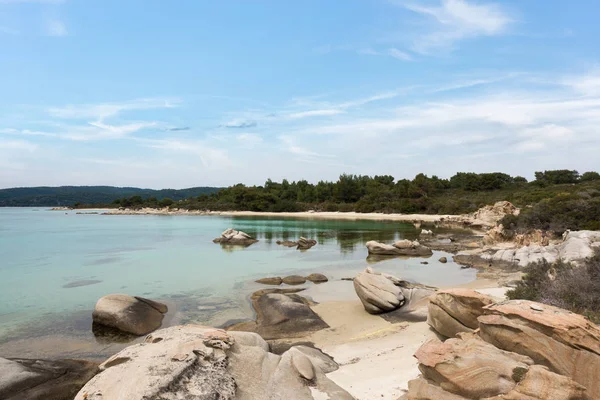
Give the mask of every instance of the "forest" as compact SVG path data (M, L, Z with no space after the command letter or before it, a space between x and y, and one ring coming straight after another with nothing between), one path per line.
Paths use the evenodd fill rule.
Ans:
M279 212L306 211L310 210L321 211L360 212L450 214L462 214L472 212L485 205L506 199L524 210L520 216L508 218L504 222L506 226L516 230L539 228L561 232L565 229L600 229L600 175L596 172L586 172L581 174L574 170L551 170L535 172L535 179L529 183L527 178L500 173L470 173L460 172L448 179L419 174L412 180L403 179L397 180L391 175L370 176L342 174L336 182L320 181L314 184L304 180L275 182L269 179L262 186L248 186L239 184L210 193L181 200L138 195L115 200L107 206L132 208L151 207L168 207L195 210L228 211L233 210Z

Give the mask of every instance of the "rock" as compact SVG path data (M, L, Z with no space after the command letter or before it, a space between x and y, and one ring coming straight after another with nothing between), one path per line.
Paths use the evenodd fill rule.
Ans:
M98 363L80 360L58 360L8 359L0 358L0 399L9 400L71 400L86 382L97 373Z
M244 232L235 230L231 228L229 228L222 233L220 237L213 240L214 243L228 244L235 245L250 245L259 241Z
M507 201L500 201L491 206L489 205L481 208L471 215L472 225L476 225L494 227L497 223L499 221L507 215L519 215L520 210L511 203Z
M447 261L447 257L441 257L439 260L440 263L447 263L448 259Z
M372 314L376 314L394 310L400 307L404 302L404 297L399 287L395 285L391 280L380 274L373 273L371 269L367 269L356 276L353 282L355 290L363 305L366 311Z
M433 231L432 230L422 229L420 233L420 235L433 235Z
M410 246L406 242L408 241L398 241L393 245L389 245L373 241L368 241L366 246L370 255L399 256L429 256L433 254L432 250L426 246L420 245L418 241L410 242Z
M485 315L478 317L480 333L482 339L500 348L530 357L538 364L544 365L554 372L569 377L587 388L592 398L600 398L600 332L600 328L581 316L556 307L523 300L512 300L491 305L485 308Z
M323 283L328 281L328 279L325 275L319 273L315 273L308 275L305 279L314 283Z
M244 331L255 332L259 334L267 340L274 339L296 337L300 337L312 332L330 327L310 308L308 300L296 294L270 293L266 293L257 297L253 296L252 303L257 315L256 321L244 322L226 328L231 331Z
M422 261L424 262L420 262L420 264L426 265L430 264L426 261Z
M299 244L297 242L286 240L282 241L278 240L277 242L276 240L276 244L281 245L287 247L295 247Z
M465 399L544 400L592 400L585 388L567 377L550 372L544 367L537 365L528 357L501 350L470 334L461 334L460 338L449 339L443 343L436 339L426 343L416 352L415 356L419 362L419 368L422 373L423 379L412 381L409 387L408 399L454 400Z
M282 281L282 278L280 277L269 277L265 278L259 279L255 281L257 283L269 285L281 285Z
M168 311L166 305L147 299L140 297L121 294L110 294L99 299L92 315L94 324L105 326L136 335L144 335L160 327L163 319L163 315Z
M440 291L430 297L428 321L428 324L441 335L447 337L453 337L462 332L471 332L479 327L478 317L484 314L484 307L494 303L494 300L490 297L469 289L450 289Z
M317 244L317 241L313 239L307 239L301 236L297 243L297 249L305 250L310 248Z
M326 377L318 362L313 362L313 357L319 360L319 356L307 354L294 346L280 356L269 352L267 343L257 334L244 332L227 332L213 328L196 325L187 325L167 328L155 332L147 338L146 342L128 347L112 357L100 366L101 372L89 381L78 393L74 400L163 400L188 399L255 400L287 399L312 400L311 387L323 393L326 399L352 400L350 395Z
M292 275L282 278L282 282L288 285L300 285L305 283L306 282L306 278L298 275Z

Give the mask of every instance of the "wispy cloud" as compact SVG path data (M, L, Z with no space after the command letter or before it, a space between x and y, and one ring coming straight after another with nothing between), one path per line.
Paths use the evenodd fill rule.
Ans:
M451 50L459 41L480 36L495 36L505 33L514 20L508 12L499 5L494 3L476 3L465 0L441 0L440 6L430 7L411 2L405 2L399 3L404 7L429 19L432 23L431 30L413 41L413 50L422 54L428 54L437 50Z
M189 131L191 128L187 126L183 126L185 127L174 127L165 129L165 130L173 132L185 131Z
M257 122L253 120L234 120L229 122L224 125L227 128L235 128L233 129L240 128L252 128L257 126Z
M403 51L399 50L395 48L392 48L388 49L387 54L392 57L403 61L413 61L413 57L409 54Z
M311 117L330 116L336 115L344 113L344 110L334 109L320 109L318 110L311 110L291 113L287 115L288 118L293 119L299 119Z
M182 101L175 98L147 98L145 99L139 99L126 102L93 104L73 105L69 105L62 107L52 107L46 111L52 116L67 119L87 119L89 118L102 120L102 119L115 116L127 111L144 110L167 108L173 108L178 106Z
M45 24L45 29L46 35L56 37L63 37L68 35L68 31L66 26L64 22L60 20L56 19L48 19Z
M186 141L175 139L169 139L151 140L143 139L139 141L144 145L151 148L158 149L170 152L185 153L196 156L198 157L203 167L210 169L220 169L229 167L233 164L225 150L213 147L202 141Z
M5 34L11 35L15 36L20 34L20 31L7 26L0 25L0 33Z
M28 152L32 152L38 149L39 147L37 144L26 141L20 140L0 140L0 149L5 150L23 150Z

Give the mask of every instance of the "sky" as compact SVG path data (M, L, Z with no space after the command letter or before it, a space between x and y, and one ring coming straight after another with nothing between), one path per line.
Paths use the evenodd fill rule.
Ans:
M384 175L410 179L420 172L446 178L458 172L503 172L532 178L534 171L553 169L600 170L600 0L525 0L292 0L0 0L0 188L25 186L104 185L168 188L261 184L268 180L335 180L341 174Z

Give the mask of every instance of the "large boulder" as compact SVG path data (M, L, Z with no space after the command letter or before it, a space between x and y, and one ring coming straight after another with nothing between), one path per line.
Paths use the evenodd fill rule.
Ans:
M353 280L354 288L366 311L372 314L377 314L394 310L404 304L404 296L400 288L384 275L374 273L369 267L363 272L359 273Z
M469 289L449 289L439 291L430 297L429 307L428 305L429 312L427 320L428 324L441 335L447 337L454 337L457 333L466 332L471 332L479 327L479 323L477 318L485 313L483 308L495 302L491 297Z
M80 360L56 360L10 359L0 358L0 399L7 400L71 400L86 382L97 373L98 363Z
M314 400L313 393L320 393L318 398L353 399L350 395L326 377L322 366L332 364L333 360L319 352L304 352L303 348L293 347L280 356L269 352L269 346L259 335L245 332L227 332L218 329L194 325L186 325L167 328L153 333L146 338L145 342L128 347L101 364L99 373L80 390L74 400L166 400L185 399L258 400L287 399Z
M436 339L425 343L415 354L423 377L409 384L409 392L406 397L410 400L449 400L472 399L537 400L591 400L592 398L585 388L567 377L556 374L541 366L537 365L528 357L498 349L471 334L461 334L459 338L450 339L442 343Z
M587 388L592 398L600 398L600 328L583 317L559 308L523 300L512 300L494 304L484 308L485 315L478 317L481 338L499 348L528 356L538 364L544 365L552 371L571 378Z
M366 246L370 255L388 256L431 256L433 253L429 247L421 245L418 241L401 240L391 245L386 244L375 241L370 241L366 243Z
M520 210L511 203L507 201L500 201L492 205L488 205L481 208L472 214L470 216L472 225L481 226L493 227L503 218L508 215L519 215Z
M258 240L254 238L247 234L247 233L229 228L222 233L220 237L213 240L214 243L228 244L233 245L239 245L246 246L258 242Z
M226 329L233 331L244 331L255 332L259 334L266 340L295 337L300 337L312 332L330 327L310 308L310 302L305 298L296 294L291 293L280 290L281 291L261 291L252 297L252 304L256 312L256 321L244 322L236 324Z
M160 327L161 326L164 314L168 311L167 306L161 303L140 297L121 294L110 294L99 299L92 314L93 322L100 325L116 329L120 331L136 335L144 335Z

